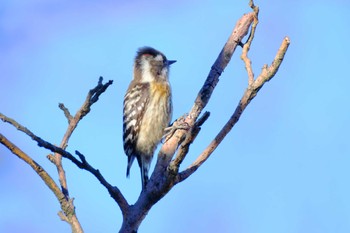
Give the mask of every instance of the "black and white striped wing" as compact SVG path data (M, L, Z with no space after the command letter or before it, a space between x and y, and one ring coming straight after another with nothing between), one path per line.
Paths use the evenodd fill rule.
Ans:
M136 155L135 153L135 149L141 122L149 99L149 83L141 83L129 88L124 98L123 130L123 134L124 150L128 158L127 176L129 175L129 171L134 159Z

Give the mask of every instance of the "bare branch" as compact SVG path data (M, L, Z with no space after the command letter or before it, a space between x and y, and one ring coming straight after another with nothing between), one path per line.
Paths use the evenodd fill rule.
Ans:
M32 167L34 171L38 174L45 183L53 192L57 198L60 202L64 197L60 189L54 181L46 171L34 160L21 150L14 144L7 139L6 137L1 134L0 135L0 143L4 145L6 147L14 154L25 162Z
M82 161L80 161L76 158L70 153L65 150L50 143L44 140L37 136L28 129L23 126L14 120L0 113L0 118L5 122L9 123L14 126L19 130L31 137L35 141L37 142L39 147L43 147L63 157L68 159L81 169L87 170L97 178L101 183L105 187L112 197L117 203L123 212L125 212L128 206L128 204L126 200L118 188L112 185L106 181L98 169L93 168L86 160L86 158L80 153L77 150L76 153Z
M73 117L70 113L68 109L65 107L63 103L59 103L59 107L64 113L64 114L68 121L68 123L69 125Z
M213 65L203 86L199 92L192 108L185 121L190 127L193 127L198 117L201 113L203 109L207 104L210 98L212 93L218 82L221 74L224 70L228 64L237 46L248 32L250 26L254 19L254 13L252 12L242 16L237 22L234 29ZM171 158L172 158L181 139L185 136L186 132L185 130L177 130L174 135L163 145L159 153L155 171L161 170L169 165Z
M189 133L187 133L185 141L183 141L178 149L177 155L176 155L174 160L170 163L169 168L170 169L177 173L180 165L189 151L189 147L195 139L201 129L201 127L204 123L209 117L211 113L207 111L197 120L194 126Z
M34 171L35 171L54 194L59 202L62 210L61 215L61 219L63 219L62 216L65 216L64 220L68 222L71 225L73 233L83 233L82 228L79 222L76 217L75 213L75 209L71 199L67 200L57 184L54 181L48 173L34 160L6 138L6 137L0 134L0 143L6 147L14 154L25 162L32 167Z
M254 83L254 88L257 89L261 88L264 84L272 79L277 72L283 60L288 48L290 44L290 40L289 37L285 37L282 42L281 46L277 52L275 57L271 65L269 66L265 65L261 73Z
M39 147L43 147L53 152L58 153L63 156L70 160L80 168L82 168L82 163L73 156L68 152L61 148L51 144L37 136L27 128L11 118L8 117L1 113L0 114L0 119L5 122L10 124L17 128L17 130L18 130L28 135L33 140L37 142Z
M86 160L84 156L80 153L76 152L82 161L82 162L77 159L71 154L65 150L68 144L68 140L76 127L79 121L89 112L92 104L96 102L101 94L106 90L108 86L112 84L112 80L105 84L102 84L102 77L100 77L98 84L96 87L90 90L85 101L83 105L73 118L71 117L68 109L62 104L58 105L64 112L69 122L69 126L65 135L61 143L60 148L44 140L37 136L31 131L14 120L0 113L0 118L5 122L9 123L21 131L29 136L38 143L38 146L46 148L55 153L55 155L49 155L48 158L57 166L63 192L68 200L68 190L66 185L64 171L62 166L61 157L65 157L75 164L79 168L86 170L93 174L109 192L113 199L115 199L118 204L123 212L125 212L128 206L128 204L126 200L118 188L111 185L107 182L101 174L98 169L94 169Z
M235 111L229 120L214 139L207 147L189 167L178 175L178 182L183 181L196 171L209 157L225 137L228 133L238 121L241 115L252 99L256 96L258 92L264 84L273 78L277 71L282 61L290 43L289 37L285 37L282 43L272 64L267 68L266 64L261 73L255 81L249 85L239 103Z
M253 1L250 1L250 6L254 11L254 19L249 37L246 43L244 44L242 52L241 59L244 61L246 70L247 70L248 76L248 85L252 85L252 84L254 81L254 75L251 64L251 60L248 57L248 52L250 49L251 44L254 38L255 32L259 21L258 20L258 15L259 9L258 7L254 5Z
M192 123L192 126L209 100L213 91L217 84L220 76L228 64L237 46L247 34L256 14L252 12L244 15L239 19L232 33L229 38L212 67L206 80L195 101L195 103L190 112L189 117Z
M178 175L178 182L183 181L196 171L209 157L238 121L241 115L247 106L250 102L257 94L261 87L275 75L281 63L288 48L290 42L288 36L284 39L280 48L278 51L276 56L270 67L264 66L261 73L255 81L254 76L252 68L250 59L248 57L248 52L250 48L252 42L254 38L255 32L258 22L258 18L259 8L255 6L252 0L250 0L250 6L254 12L254 23L253 21L251 32L246 44L243 47L241 58L244 62L248 75L248 86L233 114L229 120L224 126L214 139L198 157L189 167Z
M64 151L68 144L69 139L81 119L89 113L93 104L98 100L100 95L114 82L111 80L104 84L102 84L103 78L100 76L97 86L89 91L85 100L82 106L75 115L74 117L71 116L69 111L63 104L59 104L59 106L64 112L69 124L66 132L61 142L60 146ZM62 165L62 159L61 154L55 152L54 156L55 160L55 165L56 165L62 190L66 197L69 198L69 194L68 189L65 172Z

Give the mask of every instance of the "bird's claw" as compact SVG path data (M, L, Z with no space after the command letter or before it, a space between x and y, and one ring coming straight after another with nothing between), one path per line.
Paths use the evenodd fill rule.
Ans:
M162 143L164 143L166 142L174 135L175 131L180 129L183 130L189 130L190 128L189 124L185 121L187 116L187 114L183 115L185 116L182 116L173 122L172 125L166 128L165 128L164 132L164 136L162 138Z

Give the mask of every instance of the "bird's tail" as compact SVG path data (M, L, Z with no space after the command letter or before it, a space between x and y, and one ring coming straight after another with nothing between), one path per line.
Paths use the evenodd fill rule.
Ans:
M150 160L149 160L143 156L139 159L141 160L138 160L141 172L141 177L142 187L143 191L145 189L149 179L148 175L150 166Z
M128 162L127 166L126 177L129 178L130 174L130 169L132 165L135 158L134 156L128 156Z

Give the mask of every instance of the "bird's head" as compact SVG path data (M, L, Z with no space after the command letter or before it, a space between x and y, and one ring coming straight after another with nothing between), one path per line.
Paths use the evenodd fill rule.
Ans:
M169 68L170 65L176 62L175 60L167 60L166 56L161 52L150 47L143 47L139 49L135 58L134 67L134 79L140 79L141 82L149 82L158 80L159 81L164 80L162 81L167 81L168 78Z

